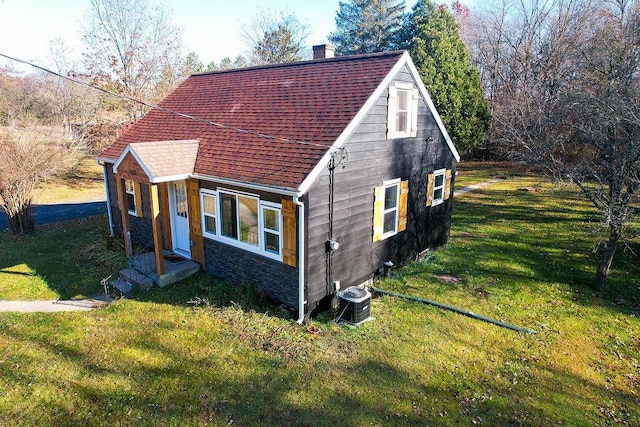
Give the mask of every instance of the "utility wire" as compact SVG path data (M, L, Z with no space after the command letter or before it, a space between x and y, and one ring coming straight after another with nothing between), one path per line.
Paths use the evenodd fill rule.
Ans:
M231 130L236 132L284 142L319 147L326 149L330 148L329 146L310 142L290 139L230 126L190 115L143 101L96 86L78 79L73 78L48 69L44 67L25 60L9 56L0 52L0 56L15 62L21 63L72 82L83 85L106 94L140 104L152 109L156 109L168 113L224 129Z

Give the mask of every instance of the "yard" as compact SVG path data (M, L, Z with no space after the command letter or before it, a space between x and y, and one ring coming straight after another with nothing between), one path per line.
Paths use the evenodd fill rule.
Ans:
M371 310L376 320L354 329L334 323L335 312L322 313L310 323L320 331L314 335L292 321L287 312L266 302L249 284L226 284L201 273L181 283L143 293L91 312L35 314L0 313L0 425L331 425L350 426L373 425L640 425L640 263L637 255L625 250L617 254L606 290L597 293L590 288L599 254L594 254L592 231L599 218L575 188L559 187L524 172L515 172L502 166L462 164L456 188L500 175L508 179L494 185L456 198L450 243L424 260L393 272L393 277L376 283L379 288L435 300L538 331L535 335L519 333L428 306L391 297L374 298ZM107 250L104 219L91 219L42 229L25 238L0 233L0 299L68 298L99 293L99 281L124 262L121 249ZM632 243L638 255L640 240Z

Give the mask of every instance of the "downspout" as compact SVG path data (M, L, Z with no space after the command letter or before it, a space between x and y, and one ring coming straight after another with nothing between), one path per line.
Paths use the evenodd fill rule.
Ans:
M107 174L107 168L106 163L98 161L99 164L102 164L103 168L104 183L106 194L106 201L110 233L110 237L114 237L114 230L110 198L108 181Z
M293 202L299 207L298 214L298 219L299 239L298 243L299 249L298 253L299 257L298 267L299 271L299 283L298 298L299 316L297 320L298 325L304 323L306 301L304 291L305 293L305 241L304 218L305 209L304 208L304 204L299 200L299 196L295 195L293 198Z

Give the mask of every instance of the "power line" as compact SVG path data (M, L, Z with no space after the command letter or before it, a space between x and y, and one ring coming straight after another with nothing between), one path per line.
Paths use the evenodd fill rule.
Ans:
M237 132L256 136L264 138L286 142L319 147L325 149L331 148L326 145L280 137L226 125L190 115L133 98L129 96L110 91L106 89L91 84L87 82L64 75L28 61L7 55L0 52L0 56L16 62L24 64L34 68L67 80L77 84L80 84L109 95L113 96L143 105L151 109L154 109L217 127Z

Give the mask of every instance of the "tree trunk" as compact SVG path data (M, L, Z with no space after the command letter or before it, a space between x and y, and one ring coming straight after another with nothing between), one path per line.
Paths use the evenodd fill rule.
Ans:
M31 215L30 204L28 204L21 209L15 214L8 216L9 228L13 234L22 234L30 232L34 230L35 226L35 221Z
M620 237L620 233L618 230L612 229L610 233L609 239L607 243L606 248L605 254L597 269L595 280L595 287L600 290L604 288L605 281L610 271L610 268L617 248L617 244Z

